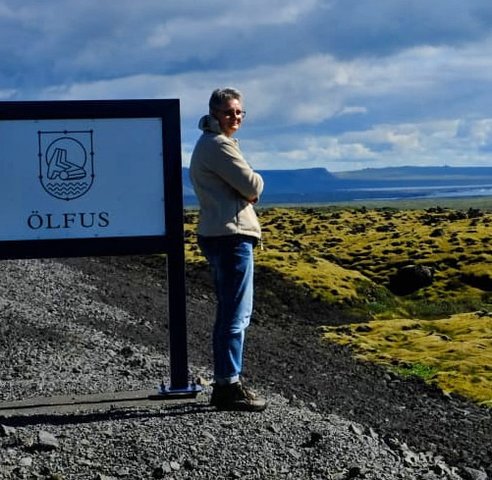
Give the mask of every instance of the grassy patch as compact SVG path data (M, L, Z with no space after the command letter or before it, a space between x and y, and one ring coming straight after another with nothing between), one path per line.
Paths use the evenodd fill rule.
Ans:
M412 376L420 378L426 381L430 381L435 377L438 372L437 368L422 364L418 363L407 365L402 365L392 368L395 372L402 376Z
M404 375L416 375L427 381L435 382L444 391L457 393L488 405L492 405L492 317L490 313L475 313L457 314L447 319L431 320L400 319L381 321L373 321L363 325L357 324L340 327L325 327L324 337L328 340L351 346L360 358L385 365Z

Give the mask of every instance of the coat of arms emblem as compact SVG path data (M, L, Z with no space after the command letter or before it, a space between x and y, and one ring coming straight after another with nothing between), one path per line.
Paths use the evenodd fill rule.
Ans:
M38 131L39 153L39 179L42 186L47 193L56 198L68 201L79 198L88 192L94 181L94 163L93 131L60 131L56 132Z

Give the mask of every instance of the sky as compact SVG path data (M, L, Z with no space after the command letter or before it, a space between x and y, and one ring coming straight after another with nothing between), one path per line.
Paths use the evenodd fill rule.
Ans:
M492 1L481 0L199 0L0 0L0 101L176 98L180 99L183 165L187 166L194 145L199 136L198 119L208 112L209 93L217 87L234 87L242 91L247 115L238 136L243 154L255 169L290 169L323 167L333 172L392 166L492 166Z

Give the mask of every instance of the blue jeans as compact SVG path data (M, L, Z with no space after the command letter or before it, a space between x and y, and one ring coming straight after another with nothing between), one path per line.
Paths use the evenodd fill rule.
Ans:
M217 384L227 384L237 382L242 371L245 331L249 324L253 308L253 280L254 264L253 249L257 241L256 238L242 235L229 235L231 236L210 237L198 236L198 242L200 247L211 267L217 300L216 316L213 333L214 373L214 377Z

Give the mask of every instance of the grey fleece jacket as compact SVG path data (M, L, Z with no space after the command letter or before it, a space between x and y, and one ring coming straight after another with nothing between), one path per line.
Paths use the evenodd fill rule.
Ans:
M217 236L241 234L261 238L261 231L259 222L253 207L263 190L264 183L262 177L252 169L242 156L237 140L224 135L217 120L210 115L206 115L199 121L199 127L203 132L196 145L191 158L190 169L190 177L200 205L200 213L198 229L198 234L205 236Z

